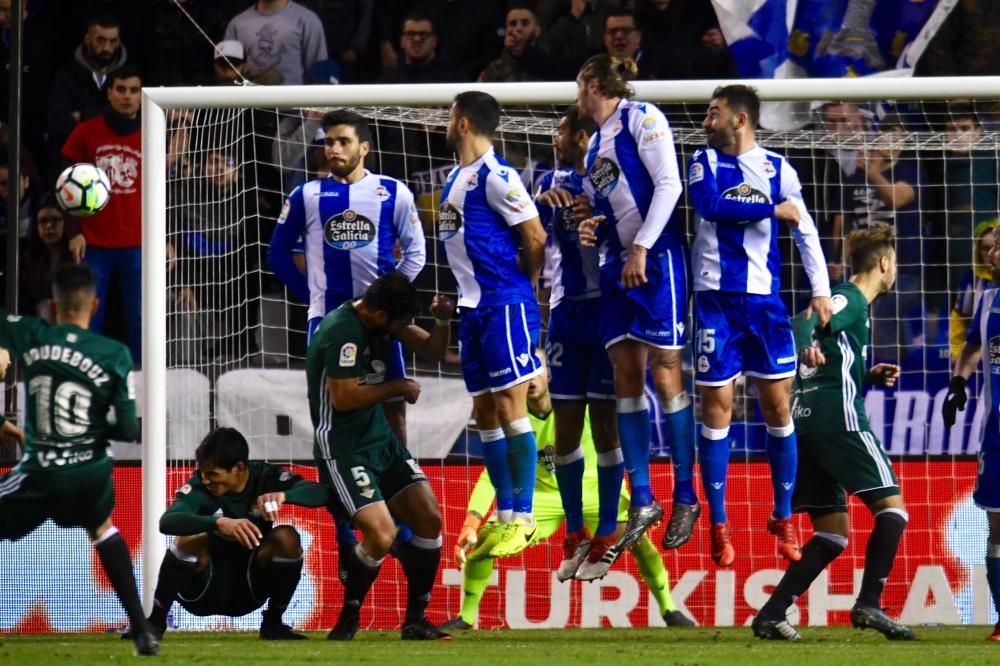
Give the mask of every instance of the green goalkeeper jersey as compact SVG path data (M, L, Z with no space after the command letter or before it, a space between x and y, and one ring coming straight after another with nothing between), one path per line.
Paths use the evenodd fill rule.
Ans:
M394 437L380 403L352 411L340 411L333 408L326 382L327 378L340 379L356 378L360 384L376 384L384 381L385 367L380 361L378 370L373 364L373 350L386 339L376 335L363 325L350 300L326 315L320 324L308 348L306 365L308 394L311 418L314 429L314 459L325 459L384 446Z
M24 455L17 468L26 471L46 471L88 464L105 458L109 439L135 441L138 431L131 357L127 347L119 342L71 324L49 325L39 318L17 316L0 309L0 345L17 355L28 392ZM113 406L115 418L109 418Z
M862 390L866 373L867 348L870 341L869 303L856 284L848 282L835 287L832 292L833 315L827 326L820 328L816 313L807 318L803 312L793 319L797 350L811 345L820 347L826 363L815 368L809 368L801 364L794 383L792 413L797 432L815 432L866 431L870 429L864 403Z
M535 436L538 450L538 462L536 473L535 493L559 493L555 472L555 417L551 411L545 418L540 418L529 411L528 413ZM597 454L592 435L588 409L585 415L584 425L581 437L581 445L584 456L583 494L597 493ZM495 490L489 479L487 471L483 470L470 496L468 510L484 517L488 514L495 497Z

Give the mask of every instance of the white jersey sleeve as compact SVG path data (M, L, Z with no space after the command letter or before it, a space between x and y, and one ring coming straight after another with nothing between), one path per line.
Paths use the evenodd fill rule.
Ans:
M487 176L485 192L488 205L496 214L500 216L509 227L513 227L533 218L539 217L538 211L532 199L523 185L520 178L515 170L509 167L503 167L498 169L491 170Z
M426 261L426 242L421 222L416 208L414 196L409 188L400 182L397 187L393 219L393 223L401 248L402 256L397 268L406 278L412 282L422 270Z
M816 225L806 207L801 194L801 185L796 171L786 159L781 162L782 167L780 177L780 195L782 199L792 201L800 211L800 221L797 227L792 227L792 235L799 252L812 289L812 297L830 296L831 292L826 261L822 250Z
M656 243L672 215L683 190L672 134L668 121L659 109L651 104L645 104L645 113L630 113L629 118L629 130L634 138L640 160L648 173L654 188L648 211L632 243L649 249Z

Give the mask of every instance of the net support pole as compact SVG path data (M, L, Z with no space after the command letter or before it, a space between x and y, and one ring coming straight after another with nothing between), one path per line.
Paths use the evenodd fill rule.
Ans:
M154 590L159 567L164 554L165 542L158 528L158 520L166 505L166 448L167 440L166 383L166 290L166 186L167 178L166 155L166 120L164 110L144 93L142 101L142 323L143 412L142 427L142 596L146 615L152 611Z

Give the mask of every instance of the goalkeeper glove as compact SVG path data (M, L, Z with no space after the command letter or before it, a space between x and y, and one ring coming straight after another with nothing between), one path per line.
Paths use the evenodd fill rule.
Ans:
M953 426L956 420L956 415L957 411L964 411L966 405L967 399L966 387L967 381L964 377L958 376L953 376L942 408L942 414L945 426L949 428Z
M459 567L462 568L466 562L466 551L478 542L477 533L479 528L482 523L482 518L472 513L468 513L461 529L454 549L455 559Z

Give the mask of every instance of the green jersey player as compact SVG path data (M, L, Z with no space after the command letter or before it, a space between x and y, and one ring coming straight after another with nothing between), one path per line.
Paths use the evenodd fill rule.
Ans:
M24 454L14 469L0 480L0 539L19 540L50 518L60 527L83 527L87 532L103 567L136 632L133 638L138 655L157 655L159 646L145 619L136 588L129 549L111 519L114 500L112 461L106 450L110 439L134 441L138 433L131 357L127 346L87 330L98 305L93 274L86 265L71 264L60 267L54 274L52 307L55 324L51 326L39 318L14 316L0 309L0 344L18 357L28 392L27 420Z
M795 512L808 512L815 534L802 550L801 560L792 562L774 592L752 622L753 634L763 639L800 640L802 636L786 621L786 612L798 596L805 592L816 577L846 548L850 529L845 491L862 499L873 515L875 524L868 540L862 584L850 617L854 627L876 629L892 640L913 640L913 631L889 618L881 608L880 598L908 518L890 461L869 426L863 399L864 385L894 386L900 367L883 363L866 370L867 348L870 342L869 304L891 289L896 277L896 259L892 226L881 224L855 231L847 239L852 276L850 281L837 286L832 293L832 315L827 325L820 327L816 314L808 311L795 319L794 327L800 363L793 393L792 412L798 434L797 481L792 501Z
M441 543L441 517L436 499L420 466L391 430L381 403L398 396L413 404L421 393L418 382L404 378L385 381L386 366L376 358L375 349L388 337L397 339L411 351L433 361L443 358L449 342L449 320L455 308L452 300L436 295L429 309L436 320L432 333L410 323L419 309L416 289L402 274L394 272L377 278L359 300L349 301L325 316L311 341L307 355L307 384L314 435L314 457L318 464L320 480L333 491L336 518L348 521L365 536L356 546L340 548L340 571L345 590L344 605L329 640L353 640L359 626L360 607L396 537L396 520L405 524L414 532L410 542L400 544L397 553L408 582L407 608L401 637L407 641L446 638L424 615L439 566Z
M282 617L298 585L303 565L303 552L298 532L290 525L273 526L283 504L317 507L325 506L331 498L324 485L310 482L284 468L259 461L249 461L249 444L240 432L231 428L220 428L208 433L195 452L198 471L176 491L174 501L160 519L160 532L177 536L164 558L159 573L150 623L162 636L170 608L175 600L194 615L244 616L267 603L259 633L264 640L296 640L306 638L282 622Z
M465 630L477 626L480 601L493 576L494 560L489 553L498 537L496 515L483 524L496 496L485 469L471 492L466 519L455 545L455 560L463 572L463 597L460 615L439 626L443 630ZM528 547L541 543L557 531L566 518L556 476L556 422L546 371L528 381L527 410L536 439L538 450L535 490L535 518L538 528ZM664 622L669 626L693 626L694 622L675 606L670 595L669 575L660 554L648 536L644 534L629 550L636 560L640 573L657 602ZM597 453L591 429L589 413L585 413L579 444L586 462L582 482L582 508L584 523L592 529L598 522L598 494ZM564 582L573 578L588 551L573 543L564 543L563 559L557 572L557 579ZM618 505L618 530L624 529L628 516L630 497L628 491L621 489ZM540 351L538 357L544 361L545 357ZM466 553L466 549L474 545L474 549Z

